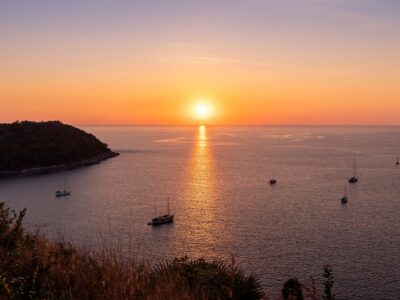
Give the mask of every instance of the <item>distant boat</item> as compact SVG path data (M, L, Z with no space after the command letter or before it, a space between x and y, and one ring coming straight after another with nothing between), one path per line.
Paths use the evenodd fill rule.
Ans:
M399 157L397 155L396 165L399 165L400 164L399 161Z
M275 178L275 173L274 175L275 171L273 169L273 174L272 178L267 182L271 185L274 185L278 182L277 181Z
M167 213L166 215L158 216L154 218L152 218L151 222L148 223L148 225L156 226L169 223L172 223L174 219L174 215L172 214L170 214L169 199L168 197L168 206ZM156 205L155 208L155 215L157 215L156 210Z
M347 189L347 185L345 185L345 195L341 198L341 202L342 204L346 204L348 202Z
M62 191L61 189L56 191L55 196L57 197L61 197L71 195L71 193L70 189L68 189L64 181L64 188Z
M356 183L358 182L358 178L356 176L356 160L354 157L353 168L353 176L350 178L349 178L348 182L351 183Z

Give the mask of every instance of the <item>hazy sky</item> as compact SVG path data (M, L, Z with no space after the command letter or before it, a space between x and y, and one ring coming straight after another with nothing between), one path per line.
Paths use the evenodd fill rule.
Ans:
M58 119L73 124L181 124L199 122L193 117L192 108L198 101L204 101L214 108L214 116L207 122L225 124L400 124L400 0L203 0L199 1L181 0L124 0L67 0L0 0L0 121Z

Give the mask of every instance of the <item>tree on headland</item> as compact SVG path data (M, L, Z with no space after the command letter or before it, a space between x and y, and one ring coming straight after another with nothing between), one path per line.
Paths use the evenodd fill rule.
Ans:
M10 124L0 124L0 172L15 172L28 169L71 164L95 158L104 155L114 156L117 154L110 150L106 144L98 140L95 136L73 126L64 124L58 121L40 122L35 122L23 121Z

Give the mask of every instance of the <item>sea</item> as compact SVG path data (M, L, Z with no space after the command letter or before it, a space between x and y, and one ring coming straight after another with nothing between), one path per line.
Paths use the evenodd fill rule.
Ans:
M79 246L97 250L113 246L125 254L155 264L168 259L184 256L191 258L222 259L228 262L233 261L247 273L257 275L269 297L278 296L284 282L289 278L296 278L310 287L313 282L320 293L323 289L323 268L329 264L333 271L335 293L338 299L400 299L400 166L396 166L396 159L400 152L400 127L268 126L134 126L130 127L80 127L86 131L92 133L121 155L93 166L38 176L0 180L0 201L17 210L28 208L24 225L32 231L38 231L53 239L63 239ZM167 213L168 202L175 219L173 224L156 227L147 225L152 217ZM57 199L54 192L65 184L70 187L73 195ZM358 184L349 184L347 179L353 175L355 161ZM344 206L340 200L345 194L346 188L349 201ZM277 179L277 185L270 186L267 181L273 177Z

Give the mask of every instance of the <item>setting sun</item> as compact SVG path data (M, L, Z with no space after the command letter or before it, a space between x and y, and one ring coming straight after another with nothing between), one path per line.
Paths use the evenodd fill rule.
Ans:
M212 117L214 111L212 106L207 102L199 102L194 106L193 110L193 114L196 119L200 119L204 120L209 119Z
M208 111L206 106L204 105L199 105L197 109L197 111L198 115L202 117L206 116Z

